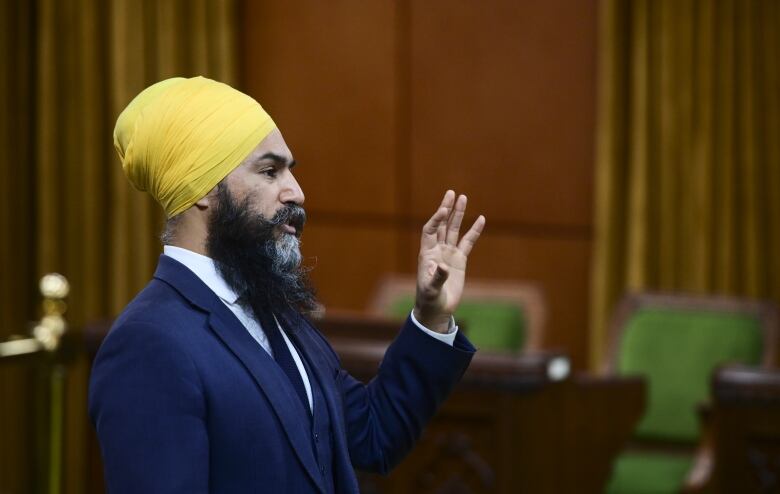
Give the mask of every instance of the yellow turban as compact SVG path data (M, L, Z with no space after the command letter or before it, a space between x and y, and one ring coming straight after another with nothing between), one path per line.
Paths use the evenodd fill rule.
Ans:
M201 77L187 78L173 78L161 81L149 87L136 96L119 116L114 131L114 144L127 177L137 189L149 192L162 207L169 218L187 209L204 196L245 159L251 152L275 127L274 122L255 100L225 84Z

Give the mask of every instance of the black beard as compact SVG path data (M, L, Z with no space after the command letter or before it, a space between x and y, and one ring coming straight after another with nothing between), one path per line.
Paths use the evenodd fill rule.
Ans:
M219 183L216 194L217 205L210 217L206 248L218 271L228 285L239 296L238 301L246 310L250 310L259 321L270 313L282 314L291 309L306 314L311 313L317 306L315 294L308 281L308 269L301 266L297 240L290 233L280 232L282 225L288 224L296 228L296 236L300 236L306 217L303 207L296 205L285 205L269 221L258 213L253 212L248 197L241 201L235 201L227 186Z

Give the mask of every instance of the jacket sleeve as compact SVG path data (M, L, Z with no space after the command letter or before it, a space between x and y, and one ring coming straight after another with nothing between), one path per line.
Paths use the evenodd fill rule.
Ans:
M351 460L355 467L363 470L387 474L409 452L425 426L462 376L470 362L475 349L459 331L453 346L425 334L408 318L403 328L386 352L375 378L367 386L341 369L338 378L344 400L345 418Z
M208 493L208 441L205 425L205 402L198 374L193 362L163 329L148 324L127 323L113 329L98 352L92 371L89 394L89 411L101 445L107 486L110 493Z

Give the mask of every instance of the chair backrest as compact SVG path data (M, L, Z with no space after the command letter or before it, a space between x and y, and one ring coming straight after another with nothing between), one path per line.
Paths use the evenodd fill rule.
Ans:
M699 431L696 407L707 399L709 378L714 368L723 363L737 363L768 366L774 363L777 344L777 312L774 304L744 299L658 294L628 295L621 303L612 324L611 346L606 364L607 372L623 375L643 375L648 381L648 396L646 412L636 431L636 437L640 439L691 442L696 440Z
M470 339L477 347L485 350L517 352L521 350L535 350L541 347L543 331L546 318L546 309L541 290L535 284L510 281L469 280L466 284L461 302L455 317L465 328ZM391 275L381 281L369 310L376 315L405 318L414 306L416 281L412 276Z

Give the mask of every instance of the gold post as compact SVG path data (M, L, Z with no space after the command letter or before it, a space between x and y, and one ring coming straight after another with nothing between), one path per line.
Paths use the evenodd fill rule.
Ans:
M62 487L63 437L65 394L65 384L66 372L64 364L55 363L51 370L49 382L50 405L49 442L49 457L48 494L60 494Z
M42 348L48 352L55 352L59 347L61 339L67 328L63 315L67 309L64 299L69 294L69 285L65 277L55 273L44 275L39 284L40 292L44 298L42 302L42 319L33 330L33 337L39 341ZM51 369L49 384L49 404L50 408L49 425L49 463L48 490L49 494L60 494L62 486L62 462L63 440L65 377L66 373L64 365L55 361Z

